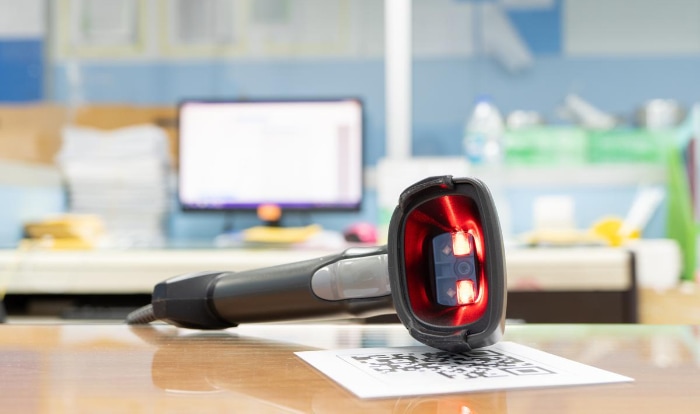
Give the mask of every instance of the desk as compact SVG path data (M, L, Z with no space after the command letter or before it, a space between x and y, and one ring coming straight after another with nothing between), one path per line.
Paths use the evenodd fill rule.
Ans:
M22 300L45 300L62 299L81 301L88 300L92 305L114 303L137 307L147 303L154 284L178 274L206 270L221 270L240 271L299 261L336 253L340 250L277 248L240 249L184 249L55 251L38 249L26 251L0 250L0 282L7 283L9 305ZM631 253L627 250L589 247L564 249L510 249L506 255L509 297L508 317L533 322L615 323L637 321L637 310L635 272ZM94 298L102 296L103 301Z
M601 325L511 325L507 327L505 339L634 378L634 383L539 389L394 399L360 400L295 356L293 352L302 350L352 348L368 344L372 346L398 346L416 344L401 325L251 325L215 332L181 330L167 326L133 327L122 325L7 325L0 326L0 404L6 412L37 413L118 412L139 413L247 412L264 413L292 412L339 413L347 412L398 413L635 413L697 413L700 405L700 328L687 326Z
M51 294L150 293L156 283L176 275L205 270L219 270L240 271L300 261L337 253L343 249L266 248L198 249L114 249L74 251L64 250L48 250L40 248L26 251L0 250L0 273L7 281L8 294ZM624 291L634 284L630 252L623 249L584 247L570 248L511 249L505 253L509 288L515 291L544 290L561 291Z

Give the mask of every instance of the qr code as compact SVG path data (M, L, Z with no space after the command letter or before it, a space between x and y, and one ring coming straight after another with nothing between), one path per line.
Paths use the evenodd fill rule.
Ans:
M373 372L385 375L413 372L418 373L432 373L451 380L503 377L513 377L529 375L540 375L555 374L555 372L522 359L493 350L476 350L466 354L455 354L442 351L414 353L410 352L361 355L351 355L351 359Z

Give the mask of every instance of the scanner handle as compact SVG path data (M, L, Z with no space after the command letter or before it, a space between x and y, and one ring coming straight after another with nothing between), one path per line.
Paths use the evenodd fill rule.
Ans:
M264 322L293 319L367 317L394 312L389 281L386 247L364 247L350 248L339 254L284 265L229 274L218 279L212 295L212 305L222 319L238 323L251 322Z
M388 274L386 246L365 248L360 247L347 249L341 253L294 263L238 272L205 271L178 276L159 283L154 289L151 303L154 318L182 327L201 329L218 329L236 326L241 323L264 322L294 319L320 319L366 317L394 313Z

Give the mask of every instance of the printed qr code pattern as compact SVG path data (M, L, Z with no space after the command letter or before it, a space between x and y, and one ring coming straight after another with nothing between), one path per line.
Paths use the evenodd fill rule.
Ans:
M449 379L469 379L533 375L555 374L555 372L534 364L494 350L477 350L467 354L454 354L441 351L421 353L394 353L363 355L352 355L352 359L375 372L382 374L390 374L410 372L431 372Z

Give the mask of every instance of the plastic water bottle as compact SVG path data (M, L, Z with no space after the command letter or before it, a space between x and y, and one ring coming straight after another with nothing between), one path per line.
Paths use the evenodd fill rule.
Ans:
M498 109L488 97L480 97L476 102L472 112L467 121L465 127L463 142L465 154L470 162L475 165L488 164L502 164L504 156L503 139L505 127L503 117Z
M506 188L504 164L505 160L505 147L504 143L505 125L504 119L499 110L488 97L484 96L478 98L472 112L466 122L463 140L465 154L471 165L475 167L474 171L489 187L495 202L505 242L507 243L511 236L509 203L506 196Z

